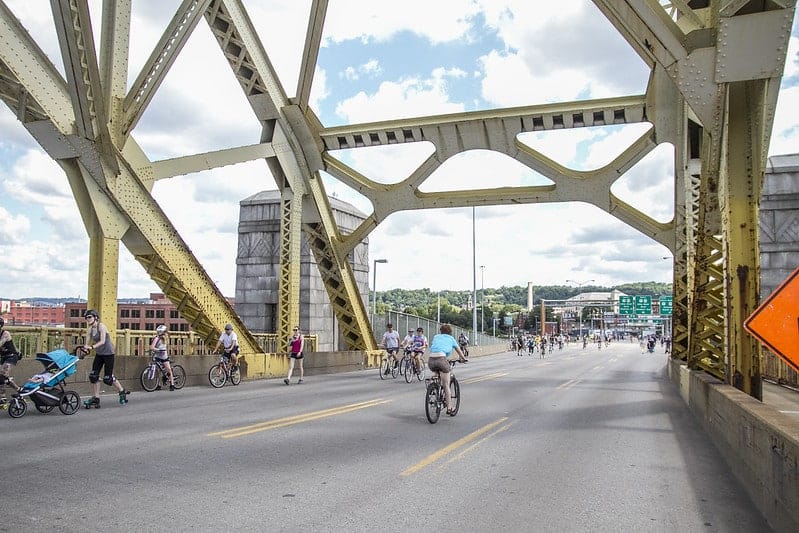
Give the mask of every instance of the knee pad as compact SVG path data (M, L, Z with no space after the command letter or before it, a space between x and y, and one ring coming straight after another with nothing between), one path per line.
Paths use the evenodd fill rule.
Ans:
M89 382L93 384L98 382L99 380L99 374L93 371L89 373Z
M116 378L112 375L105 375L102 380L106 385L111 385L114 383L115 379Z

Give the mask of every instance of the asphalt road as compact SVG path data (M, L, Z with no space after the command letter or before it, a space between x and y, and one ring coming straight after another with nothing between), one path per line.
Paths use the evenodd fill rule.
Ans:
M604 349L569 347L543 358L508 354L480 358L456 368L463 396L460 414L431 426L424 417L424 383L380 380L376 370L313 377L287 387L281 380L247 382L217 390L206 386L131 395L129 405L118 405L115 394L102 397L102 409L83 410L69 417L56 410L44 416L31 407L20 420L0 413L0 469L4 491L0 531L414 531L604 531L757 532L770 530L667 379L664 354L641 354L637 344L619 343Z

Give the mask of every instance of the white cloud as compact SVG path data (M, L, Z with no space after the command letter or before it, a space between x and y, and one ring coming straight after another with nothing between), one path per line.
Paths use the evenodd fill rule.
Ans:
M16 201L50 206L57 205L67 202L74 205L74 200L69 185L62 169L48 156L40 150L28 149L14 163L11 175L4 179L2 184L4 195Z
M0 206L0 244L6 245L23 243L30 226L30 221L23 215L13 215L4 208Z
M475 0L449 0L445 2L432 2L425 0L407 0L400 4L388 4L381 2L358 2L356 7L355 2L331 2L328 8L324 34L326 40L338 43L347 40L358 40L365 44L371 41L387 41L401 32L410 32L425 37L433 44L467 38L472 26L471 19L478 14L480 6Z

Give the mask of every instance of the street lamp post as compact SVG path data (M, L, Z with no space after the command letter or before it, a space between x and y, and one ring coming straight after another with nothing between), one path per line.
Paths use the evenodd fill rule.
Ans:
M484 333L484 307L485 303L484 292L484 275L485 265L480 265L481 273L481 332Z
M374 259L373 262L373 291L372 322L373 324L376 316L376 264L381 263L388 263L387 259Z
M573 280L566 280L567 283L571 282L577 285L580 290L584 284L585 286L587 283L596 282L592 279L580 282ZM581 340L583 335L582 328L582 307L580 307L579 312L579 337Z

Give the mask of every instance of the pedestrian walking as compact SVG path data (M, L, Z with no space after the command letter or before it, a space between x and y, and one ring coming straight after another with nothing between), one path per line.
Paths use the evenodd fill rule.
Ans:
M290 353L289 367L288 374L284 381L285 385L289 385L296 361L299 367L299 371L300 375L297 383L299 384L303 383L304 370L303 365L304 353L304 339L298 326L293 329L293 333L288 341L288 345Z

